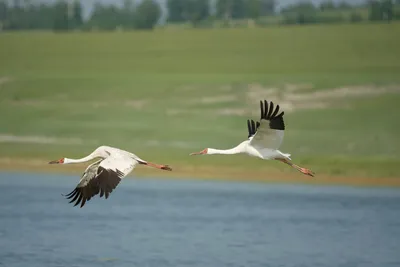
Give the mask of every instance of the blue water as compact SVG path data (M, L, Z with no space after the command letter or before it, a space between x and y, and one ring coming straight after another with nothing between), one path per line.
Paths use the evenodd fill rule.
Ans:
M0 266L42 267L49 266L138 266L142 267L185 266L201 267L266 266L348 267L367 266L381 267L400 266L400 190L390 189L362 189L358 188L275 185L251 183L141 179L128 179L123 181L111 195L109 200L94 198L81 209L73 206L60 195L71 191L80 178L76 176L65 176L0 173Z

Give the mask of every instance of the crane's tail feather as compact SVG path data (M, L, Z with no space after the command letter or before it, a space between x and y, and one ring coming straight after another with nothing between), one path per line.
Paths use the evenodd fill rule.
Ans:
M292 159L290 158L291 156L291 154L283 154L284 156L290 160Z

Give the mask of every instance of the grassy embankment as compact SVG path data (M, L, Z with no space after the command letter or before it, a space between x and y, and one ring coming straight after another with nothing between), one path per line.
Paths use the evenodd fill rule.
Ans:
M78 33L64 34L42 33L2 33L0 37L0 170L68 171L81 172L85 166L48 166L47 161L63 157L80 157L89 153L98 145L107 144L129 150L150 161L170 164L175 170L170 173L140 167L135 170L136 175L241 179L267 181L338 183L373 185L400 185L399 157L400 139L400 125L398 118L400 111L400 24L271 27L263 29L225 29L115 33ZM258 101L265 98L276 101L284 107L287 130L282 151L291 153L294 161L315 171L318 175L314 179L306 177L278 162L264 162L244 155L226 156L188 157L189 153L206 147L227 148L234 146L247 137L246 119L259 117Z

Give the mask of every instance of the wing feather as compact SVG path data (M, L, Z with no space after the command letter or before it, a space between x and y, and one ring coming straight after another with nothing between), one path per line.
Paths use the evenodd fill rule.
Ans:
M247 120L248 128L248 138L250 138L256 133L257 129L260 125L260 122L255 122L252 120Z
M137 163L135 159L125 156L112 155L103 160L100 160L88 166L82 176L81 180L73 191L66 195L66 199L71 199L69 203L75 202L75 206L80 205L81 208L94 196L100 193L100 197L105 196L106 200L116 187L117 187L121 180L133 170Z
M278 149L282 143L284 136L285 125L283 118L284 112L282 112L278 115L280 107L279 104L275 106L273 102L269 102L265 100L260 102L261 117L260 119L251 135L249 131L250 144L255 147L262 149ZM253 124L255 122L251 120Z

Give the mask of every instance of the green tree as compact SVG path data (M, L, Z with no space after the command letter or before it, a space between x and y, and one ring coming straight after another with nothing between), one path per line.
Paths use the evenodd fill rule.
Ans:
M332 10L336 9L334 2L331 0L327 0L323 2L322 1L319 7L320 10L323 11Z
M135 9L133 0L124 0L122 9L117 13L119 13L119 17L118 21L120 22L120 26L127 29L134 28L135 26Z
M355 23L360 22L364 19L363 18L358 12L354 11L353 11L350 16L350 22Z
M7 20L8 6L5 0L0 0L0 28L1 30L4 26L5 27Z
M275 13L275 8L276 4L275 0L261 0L262 4L261 13L261 15L271 15Z
M93 11L89 20L86 26L88 28L98 28L102 30L115 30L119 26L121 26L124 18L122 10L115 6L110 5L106 6L96 1Z
M221 18L225 18L227 19L231 18L231 8L232 2L229 0L217 0L216 5L216 13L217 17Z
M309 12L316 12L317 10L317 9L313 4L312 2L299 2L299 3L287 6L288 7L282 8L281 13L298 12L304 12L302 13Z
M160 18L161 16L161 8L157 1L151 0L143 0L137 7L135 13L135 27L139 29L153 29L156 24Z
M205 20L208 16L209 18L209 8L208 1L202 0L185 0L184 2L183 13L183 17L187 20L191 22L194 27L197 27L200 21Z
M254 19L258 18L262 13L262 0L247 0L246 3L246 17Z
M216 8L217 10L217 16L221 18L229 19L233 18L234 19L238 19L245 18L246 14L246 5L245 0L217 0Z
M74 27L75 28L79 28L81 27L83 23L83 19L82 8L80 1L76 0L73 4L73 14L72 19Z
M9 4L4 0L0 0L0 27L4 30L13 30L46 29L54 29L57 25L57 27L61 26L62 17L65 17L65 13L61 12L61 4L64 2L58 2L54 4L50 4L36 3L30 0L19 0L21 1L14 0L13 4Z
M383 14L381 9L381 5L379 1L377 0L371 0L373 1L369 1L369 20L372 21L379 21L383 19Z
M184 9L186 0L168 0L167 3L168 17L168 21L171 22L181 22L185 20L184 15L183 17L184 11Z
M68 6L67 2L63 1L60 1L55 4L55 8L54 21L53 29L56 31L65 31L69 29L68 7Z
M52 29L54 25L55 11L55 5L47 4L40 4L39 6L36 14L37 26L38 29Z
M338 10L339 9L344 10L352 9L353 7L352 5L347 2L343 1L341 2L337 5Z
M245 0L232 0L232 18L238 19L245 18L246 16L246 5Z
M379 21L386 20L389 22L393 19L394 13L394 6L392 0L386 0L380 1L376 0L373 0L369 1L369 20L372 21Z
M381 11L383 14L383 19L387 20L388 22L392 21L394 13L394 6L392 0L384 0L381 4Z
M13 8L9 8L7 16L8 18L8 29L17 30L23 29L23 17L24 11L22 7L21 6L21 2L16 0L14 0L12 7Z
M124 0L123 3L123 8L124 10L129 12L133 12L134 8L134 4L132 0Z
M281 13L283 14L284 18L284 23L289 24L303 24L316 23L317 21L317 10L315 6L310 2L302 2L297 4L291 5L282 9Z

